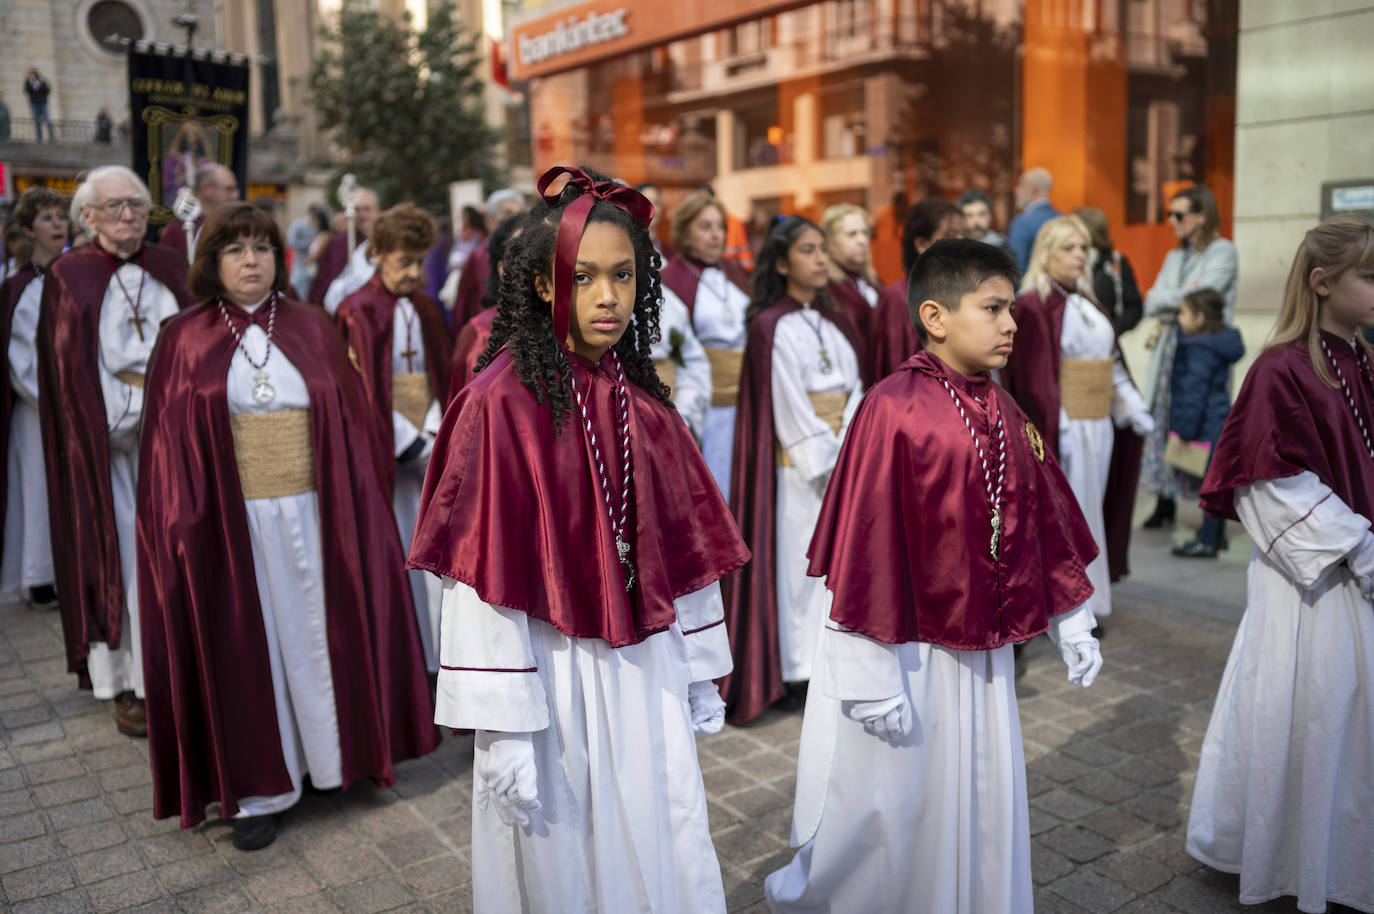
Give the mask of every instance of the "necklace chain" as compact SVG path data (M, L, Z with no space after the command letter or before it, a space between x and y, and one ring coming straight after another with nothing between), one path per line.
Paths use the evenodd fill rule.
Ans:
M719 289L705 280L705 270L714 268L710 266L701 269L688 258L680 256L680 260L696 278L699 285L704 285L721 303L731 321L735 320L735 310L729 302L729 288L731 284L729 278L720 267L715 267L721 274L722 282Z
M576 384L574 372L569 371L569 381L581 414L583 427L591 448L604 500L614 536L618 558L624 568L627 592L633 588L635 581L635 567L629 555L629 543L625 536L631 485L631 457L627 386L622 363L613 348L610 352L616 369L616 389L619 441L621 452L622 483L618 513L613 505L604 463L582 392Z
M990 551L994 560L998 560L1001 528L1001 507L1005 476L1006 456L1006 437L1000 410L994 427L991 421L991 413L995 400L995 393L990 390L987 400L990 430L988 448L992 447L991 432L994 428L997 434L996 453L997 464L995 479L989 468L988 452L982 445L960 398L946 378L940 377L941 382L949 394L966 426L976 450L984 479L986 496L992 513L992 533Z
M817 311L817 322L813 325L804 315L811 309L807 306L803 305L800 312L803 316L803 321L815 333L819 348L819 358L818 365L822 374L829 374L832 370L833 364L826 347L821 328L824 318Z
M1341 385L1342 391L1359 429L1368 455L1374 460L1374 446L1371 442L1370 432L1356 403L1349 385L1343 373L1323 338L1320 343L1330 366L1334 371ZM1360 348L1358 363L1361 373L1367 376L1370 370L1367 354Z
M276 311L277 296L274 290L269 300L268 306L269 310L268 325L266 332L266 347L263 361L260 365L252 358L243 342L241 333L235 326L222 299L217 299L220 312L237 346L249 363L256 371L261 372L266 368L272 352L272 342Z

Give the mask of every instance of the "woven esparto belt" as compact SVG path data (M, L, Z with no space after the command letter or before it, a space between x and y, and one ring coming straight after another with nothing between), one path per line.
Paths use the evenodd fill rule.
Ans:
M134 388L143 389L145 385L145 374L133 371L120 371L115 373L115 377L122 382L127 385Z
M403 416L418 429L423 429L427 412L434 398L428 374L423 372L416 373L398 373L392 375L392 408Z
M1059 382L1060 386L1061 405L1071 419L1095 420L1109 417L1113 395L1113 359L1066 359L1061 361Z
M711 406L716 407L730 407L738 405L740 390L740 378L742 369L744 350L712 347L706 346L705 350L711 367L712 377L712 395Z
M298 409L277 412L231 414L230 419L236 459L244 499L280 498L312 492L316 486L309 410Z
M811 401L813 409L818 418L827 423L833 432L838 434L843 425L844 413L849 397L848 392L835 392L833 393L809 393L808 396ZM778 466L787 467L794 466L785 448L779 443L776 448L776 462Z
M654 359L655 370L660 381L668 387L670 400L674 396L675 390L676 375L678 366L673 358Z

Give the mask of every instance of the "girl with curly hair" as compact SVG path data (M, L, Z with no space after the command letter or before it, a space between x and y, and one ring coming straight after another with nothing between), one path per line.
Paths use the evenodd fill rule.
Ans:
M424 489L409 564L444 577L436 722L475 730L473 833L475 910L545 912L724 912L720 868L710 840L704 791L692 734L721 728L724 708L712 681L731 670L718 581L749 559L704 461L654 371L650 348L658 332L660 281L647 228L653 209L639 193L586 171L559 167L543 175L537 202L518 243L506 251L496 318L475 378L456 395L440 428ZM566 174L569 179L559 192L549 187Z
M728 624L737 670L724 687L732 722L745 723L782 698L787 709L801 708L820 631L829 612L830 596L820 579L807 576L807 551L825 491L849 422L862 396L859 361L862 347L849 315L832 305L823 291L829 282L825 237L813 222L797 215L777 221L764 243L753 278L753 296L747 312L749 329L732 468L731 506L755 558L745 573L733 577L727 590Z

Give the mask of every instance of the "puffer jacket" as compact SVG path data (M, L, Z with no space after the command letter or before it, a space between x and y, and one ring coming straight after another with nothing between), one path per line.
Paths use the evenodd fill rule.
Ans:
M1242 357L1245 351L1240 332L1233 326L1216 333L1191 335L1180 334L1172 372L1169 431L1176 433L1186 441L1206 441L1215 444L1225 423L1231 404L1228 382L1230 367Z

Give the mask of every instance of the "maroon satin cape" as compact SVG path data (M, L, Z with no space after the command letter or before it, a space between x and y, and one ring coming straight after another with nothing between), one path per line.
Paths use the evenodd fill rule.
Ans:
M662 285L673 291L686 306L693 320L696 294L700 279L699 272L713 266L721 270L729 281L748 296L750 289L749 276L736 261L724 258L716 264L709 265L693 260L695 272L682 254L677 254L663 266L660 273Z
M1202 507L1210 513L1236 520L1235 490L1266 479L1286 478L1309 470L1351 509L1368 519L1374 518L1374 462L1370 459L1358 426L1343 392L1329 387L1316 375L1305 340L1267 349L1257 358L1241 386L1220 437L1203 484ZM1367 424L1374 415L1374 379L1363 372L1348 341L1323 331L1322 336L1349 385L1350 393Z
M174 219L165 225L159 236L158 243L175 251L179 254L183 263L187 263L187 246L183 220ZM196 218L194 222L195 231L199 231L204 226L205 218L203 215Z
M874 309L870 339L869 375L875 382L884 378L905 364L912 355L923 350L923 346L911 320L907 301L908 283L906 279L900 279L886 287L880 292L879 301Z
M333 281L341 274L348 264L352 253L347 248L347 233L346 229L332 235L317 261L317 274L311 285L307 298L309 302L323 306L326 294ZM356 232L356 243L362 243L367 237L365 233Z
M631 550L638 582L627 595L602 488L576 405L556 436L550 412L517 378L509 351L504 351L452 400L435 443L421 498L408 565L467 583L487 603L522 611L571 637L605 639L613 648L633 644L668 627L676 618L673 600L709 585L744 565L750 557L704 461L679 414L632 383L628 383L632 468ZM608 353L597 366L571 353L569 358L603 457L613 501L618 502L622 479L617 443L614 368Z
M730 576L724 587L724 607L734 665L733 672L721 682L721 694L727 704L728 720L739 725L754 719L784 694L779 646L776 582L776 440L773 417L771 370L775 328L780 318L802 308L795 300L785 297L750 321L743 361L732 457L730 507L754 559L738 574ZM825 316L843 333L857 352L861 351L857 333L844 312L835 310Z
M338 328L358 360L358 369L366 386L377 420L379 440L387 453L394 455L394 427L392 421L392 384L393 334L396 304L399 297L387 290L378 271L363 287L342 301L336 316ZM432 392L443 408L449 401L450 339L438 304L424 293L416 292L408 297L415 310ZM394 478L395 456L383 465L389 484Z
M825 288L826 295L834 305L848 316L856 331L863 346L862 350L857 352L861 372L864 376L866 387L874 380L868 373L871 359L869 352L872 346L872 333L875 305L871 307L856 284L860 278L857 274L847 273L844 281L832 282Z
M483 303L490 271L489 239L483 239L468 257L460 274L454 300L453 313L454 326L462 327L483 309Z
M70 672L77 674L81 689L91 688L85 661L90 642L107 642L112 649L121 645L124 593L112 497L106 412L99 375L98 323L104 295L114 271L109 255L94 244L64 252L49 265L37 335L40 413L43 432L54 567ZM175 295L182 309L192 304L186 289L185 256L159 245L145 242L136 261Z
M493 324L497 311L496 306L483 310L462 326L455 340L449 373L450 377L450 400L477 375L476 363L480 355L485 349L490 338Z
M206 804L219 801L223 818L234 816L242 797L278 795L293 789L281 752L264 624L227 403L227 376L236 346L216 305L205 302L167 321L150 363L141 441L138 493L138 559L144 668L155 818L180 814L183 828L204 820ZM366 777L385 787L395 782L393 763L428 753L439 744L409 585L391 504L381 485L381 453L359 442L370 441L373 416L364 387L325 312L280 299L272 342L303 376L308 386L323 561L327 634L342 757L343 786ZM250 315L231 307L237 326L253 321L266 327L267 307Z
M1032 421L1041 429L1048 449L1052 450L1057 458L1059 435L1061 337L1066 298L1055 289L1044 302L1034 289L1020 293L1016 302L1017 329L1013 351L1003 375L1005 386ZM1113 450L1103 502L1107 560L1110 580L1114 583L1129 574L1129 547L1132 517L1137 490L1143 449L1143 438L1128 428L1114 426ZM1112 327L1110 316L1094 303ZM1123 357L1118 342L1116 346L1117 357Z
M8 353L13 314L22 293L39 275L31 261L24 264L0 285L0 344L0 377L8 381L9 377ZM13 386L7 383L5 392L0 394L0 465L7 466L9 435L13 407L16 397ZM7 508L7 472L0 481L0 528ZM0 553L3 553L3 530L0 529Z
M1052 452L1035 449L1029 420L1009 394L985 377L966 378L923 350L869 391L858 409L832 475L808 555L810 575L823 576L834 597L830 619L871 638L890 643L927 642L959 650L985 650L1028 639L1046 630L1051 618L1080 606L1094 592L1085 570L1098 551L1073 494ZM940 381L943 376L957 390L984 447L988 449L986 400L992 396L1001 415L1007 444L999 561L990 552L991 514L982 470L966 424Z

